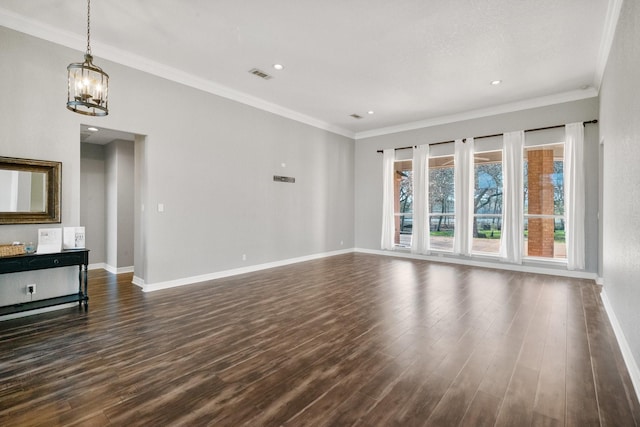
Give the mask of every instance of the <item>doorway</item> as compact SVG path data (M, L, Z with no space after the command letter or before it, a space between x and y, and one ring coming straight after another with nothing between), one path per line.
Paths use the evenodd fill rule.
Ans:
M80 222L85 227L86 245L91 251L91 261L90 268L103 268L112 273L116 274L135 271L139 256L136 252L139 221L136 217L136 201L140 194L139 172L136 159L140 157L138 152L144 143L145 137L129 132L81 125L80 135L81 155Z

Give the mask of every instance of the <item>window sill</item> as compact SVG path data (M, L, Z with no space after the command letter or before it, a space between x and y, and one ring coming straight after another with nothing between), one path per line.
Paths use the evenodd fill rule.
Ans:
M565 258L554 258L534 257L530 257L526 256L528 257L523 257L523 261L529 261L537 263L553 264L562 265L566 265L567 263L567 259Z
M500 254L484 253L473 253L469 256L455 255L452 251L436 250L432 250L425 256L429 256L441 258L449 258L461 260L490 261L488 262L503 262L499 255ZM567 258L554 258L556 259L539 257L523 257L523 264L534 266L551 266L562 267L567 265ZM395 246L392 251L405 254L411 254L411 248L408 246ZM503 263L512 264L505 261Z

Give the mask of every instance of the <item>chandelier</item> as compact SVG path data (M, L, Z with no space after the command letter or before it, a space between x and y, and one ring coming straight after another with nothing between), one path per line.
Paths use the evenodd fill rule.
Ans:
M90 38L90 0L87 0L87 45L86 52L84 56L84 62L80 63L72 63L67 67L68 73L68 88L67 109L83 115L96 116L104 116L108 115L108 86L109 76L99 67L93 64L93 56L91 55Z

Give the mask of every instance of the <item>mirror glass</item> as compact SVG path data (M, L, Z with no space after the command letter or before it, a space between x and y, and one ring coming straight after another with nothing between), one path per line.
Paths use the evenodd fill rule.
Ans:
M51 223L60 222L60 181L61 163L46 161L0 157L0 224L37 223Z
M46 174L41 172L18 171L12 170L0 170L0 212L45 212L46 206Z

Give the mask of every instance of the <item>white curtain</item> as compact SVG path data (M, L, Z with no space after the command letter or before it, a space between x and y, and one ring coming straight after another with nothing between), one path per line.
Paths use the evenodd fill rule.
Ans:
M454 254L465 255L471 255L472 237L473 203L472 203L474 183L474 142L473 138L468 138L463 142L461 139L455 140L454 168L455 218L454 245Z
M500 257L507 262L521 264L524 240L523 235L523 162L524 131L507 132L503 136L503 219L501 234L501 240Z
M565 128L565 149L564 172L565 210L565 233L567 249L567 269L572 270L583 270L585 266L585 193L583 153L584 147L584 126L582 122L567 124Z
M382 226L381 249L394 250L395 217L394 219L394 173L395 149L385 149L383 152L383 189Z
M412 241L411 252L417 254L427 254L429 250L429 218L428 214L429 204L428 205L429 197L428 193L429 185L429 172L428 167L429 145L419 145L413 152L413 210L412 233Z

